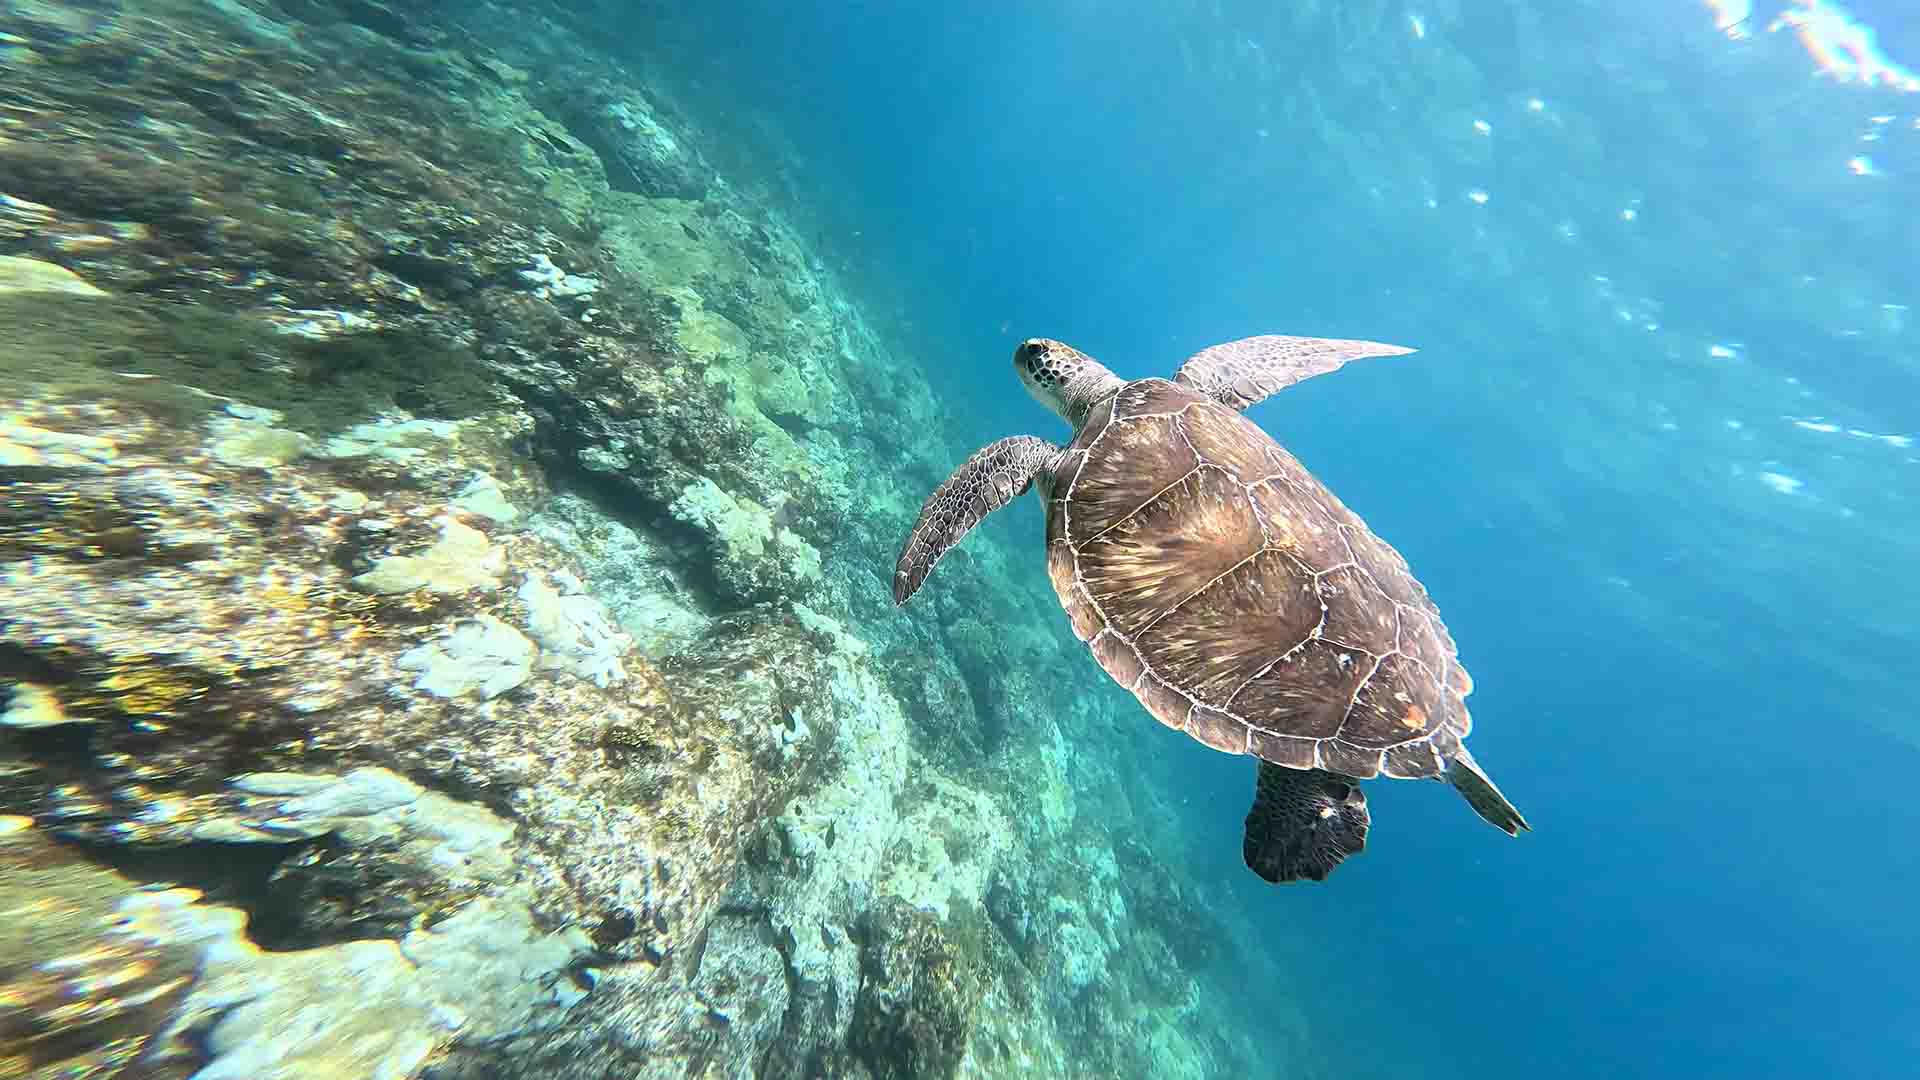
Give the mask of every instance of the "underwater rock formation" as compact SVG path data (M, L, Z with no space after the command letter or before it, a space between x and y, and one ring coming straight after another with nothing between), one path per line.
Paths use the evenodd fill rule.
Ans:
M535 926L526 909L488 901L470 904L449 917L394 939L370 939L290 952L264 952L248 940L244 912L206 903L194 889L141 887L55 843L21 817L0 818L0 908L34 916L5 920L0 1029L9 1076L121 1075L223 1078L414 1075L433 1053L457 1036L488 1041L556 1024L585 991L573 966L591 951L581 932L548 933Z
M615 191L662 198L696 199L702 196L715 179L694 148L684 144L655 118L647 103L636 95L625 99L592 97L562 117L570 133L595 152L605 168L609 186Z
M894 897L867 910L861 927L864 938L862 991L856 1005L849 1047L881 1079L952 1076L966 1048L981 992L977 961L953 942L937 918Z
M808 249L791 213L715 171L690 108L588 46L561 5L381 5L360 0L11 4L3 15L11 110L0 163L0 814L0 886L57 898L58 919L6 929L0 1063L108 1074L159 1047L151 1075L537 1077L1239 1074L1230 1035L1136 1048L1137 1025L1218 1029L1187 993L1217 939L1203 890L1119 836L1150 836L1168 816L1080 743L1121 746L1094 672L1060 621L1036 622L1013 592L1045 589L1037 561L982 539L921 615L895 613L882 577L921 497L968 441ZM81 952L115 969L80 1024L52 1032L47 1018L85 998L45 962Z

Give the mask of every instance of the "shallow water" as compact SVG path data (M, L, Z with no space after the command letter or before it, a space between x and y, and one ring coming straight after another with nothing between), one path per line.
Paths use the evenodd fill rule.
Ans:
M34 967L93 930L16 934L0 967L30 1005L0 1025L12 1061L52 1069L69 1054L151 1055L122 1074L525 1076L1901 1076L1917 1050L1915 984L1919 739L1908 686L1920 605L1920 187L1920 20L1890 3L1067 3L454 6L237 0L218 4L27 3L2 15L0 250L4 323L0 623L3 855L83 926L136 904L113 948L197 975L112 1026L49 1019L84 991ZM1043 574L1038 499L993 514L902 611L886 601L891 562L924 494L976 446L1015 432L1070 437L1007 370L1021 339L1062 338L1129 378L1165 375L1206 344L1265 332L1365 338L1418 347L1291 388L1248 412L1405 556L1440 608L1475 682L1473 750L1534 827L1514 841L1480 825L1442 785L1372 781L1368 847L1321 884L1267 885L1238 855L1252 766L1157 725L1073 641ZM250 931L142 908L163 884L199 889L196 911L245 911ZM303 1043L283 1021L305 1007L325 1017ZM346 941L399 951L348 962ZM496 966L473 941L516 941Z

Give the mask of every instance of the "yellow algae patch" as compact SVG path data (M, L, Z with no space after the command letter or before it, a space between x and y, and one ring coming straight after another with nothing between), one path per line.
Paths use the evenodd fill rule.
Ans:
M312 441L304 434L277 427L260 419L231 417L216 417L210 426L215 437L209 447L209 453L217 460L230 466L248 468L270 468L289 463L307 454L312 448Z
M51 688L33 683L22 682L13 685L6 709L0 712L0 725L19 728L41 728L79 722L79 718L68 715Z
M70 270L50 262L18 256L0 256L0 292L49 292L91 296L106 296L106 292L92 285Z
M115 446L107 439L76 433L56 431L36 426L16 416L0 419L0 466L81 468L100 465L112 460L116 454Z
M384 557L370 570L352 579L352 584L360 591L383 595L403 593L423 588L436 594L455 594L477 588L490 589L498 587L505 565L505 551L492 547L484 534L447 516L442 519L442 534L439 541L418 555Z
M711 360L728 353L745 354L750 346L746 334L729 319L706 308L703 298L691 288L681 287L665 290L680 305L681 315L675 337L691 356Z

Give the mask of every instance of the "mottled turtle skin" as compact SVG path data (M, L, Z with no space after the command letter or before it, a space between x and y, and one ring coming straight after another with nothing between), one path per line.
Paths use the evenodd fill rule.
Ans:
M1433 777L1459 752L1472 724L1463 700L1472 686L1436 609L1404 560L1265 432L1233 410L1169 380L1130 382L1091 410L1045 484L1048 572L1076 633L1111 677L1132 692L1156 719L1217 749L1301 770L1321 769L1356 779Z

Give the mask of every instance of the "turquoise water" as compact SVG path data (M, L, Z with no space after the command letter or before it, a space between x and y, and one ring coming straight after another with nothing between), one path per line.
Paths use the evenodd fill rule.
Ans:
M1913 714L1920 558L1920 14L1891 0L1321 0L400 4L368 0L25 0L0 7L0 910L34 916L0 921L0 1075L393 1077L456 1080L1350 1077L1901 1077L1919 1057L1920 727ZM920 498L975 446L1018 433L1070 437L1008 370L1020 340L1064 338L1128 377L1166 375L1204 345L1271 332L1413 345L1286 390L1248 411L1412 562L1474 673L1472 750L1533 825L1516 840L1489 829L1441 785L1372 781L1370 842L1325 882L1269 886L1242 865L1252 765L1157 725L1075 642L1045 577L1038 499L993 514L902 611L888 584Z
M1364 1076L1902 1076L1920 1047L1920 938L1913 926L1920 747L1911 687L1920 599L1920 324L1908 309L1920 294L1920 94L1833 77L1765 2L1729 36L1700 3L1076 3L735 5L669 21L677 67L705 93L771 116L811 162L825 249L873 296L897 304L941 395L960 403L981 442L1013 432L1065 435L1007 376L1006 352L1026 335L1065 338L1130 376L1166 373L1196 347L1263 331L1352 336L1418 345L1418 355L1356 365L1265 402L1251 413L1406 555L1439 604L1477 681L1475 750L1536 827L1515 843L1488 831L1431 785L1372 784L1373 842L1324 886L1268 888L1237 865L1244 766L1144 721L1137 730L1168 762L1158 782L1185 786L1188 850L1166 854L1219 877L1249 922L1271 928L1274 956L1235 956L1247 1022L1303 1008L1328 1056ZM1852 4L1888 59L1920 65L1920 21L1894 4ZM1039 511L1026 504L985 527L1038 551Z

